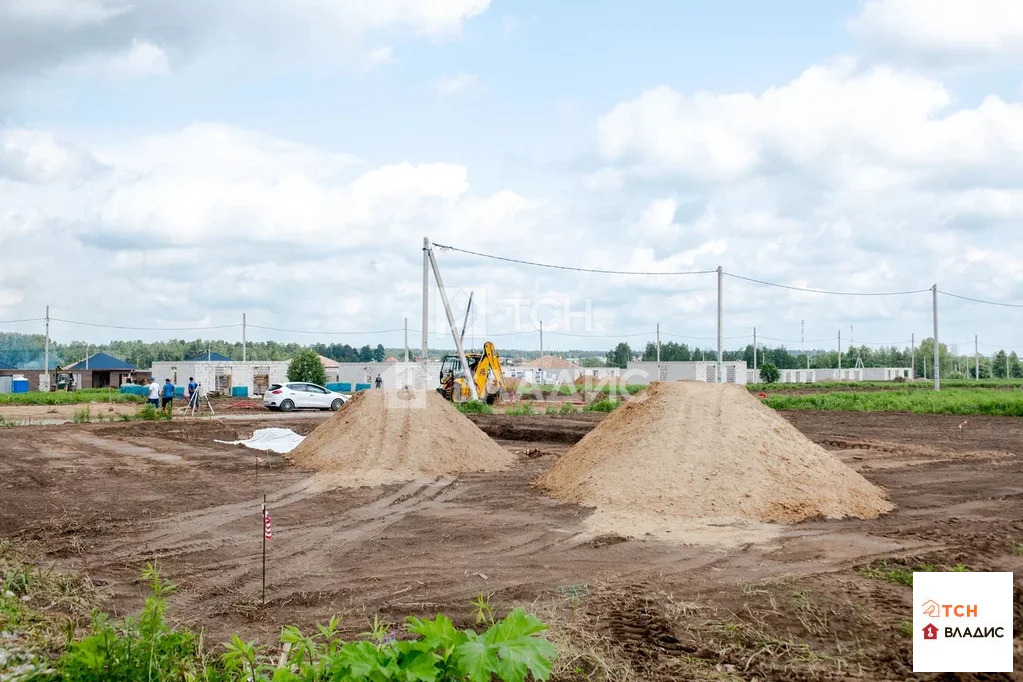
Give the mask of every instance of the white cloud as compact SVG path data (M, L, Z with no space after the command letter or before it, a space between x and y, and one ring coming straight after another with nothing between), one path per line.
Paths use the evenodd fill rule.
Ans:
M618 105L599 120L598 129L603 155L639 174L681 173L706 181L727 181L773 170L814 168L819 174L815 180L843 183L851 179L864 187L879 190L905 181L904 172L932 175L946 173L950 165L972 169L1001 169L1007 174L1023 169L1023 106L990 96L975 108L952 110L953 95L939 82L914 72L881 66L860 71L852 62L810 68L791 82L756 95L750 93L685 95L663 85Z
M118 76L165 75L169 73L167 56L163 49L151 42L133 40L131 48L120 54L112 56L107 63L111 75Z
M436 82L436 87L439 93L446 95L450 95L473 88L477 82L477 75L462 72L455 74L441 76Z
M366 56L366 61L369 67L373 67L388 64L397 63L397 60L394 56L393 49L389 46L381 46L370 51Z
M605 167L583 176L581 183L584 189L595 192L616 191L620 189L623 185L623 176L620 170L610 167Z
M32 23L44 23L51 22L68 26L84 26L101 24L110 19L126 13L132 10L131 4L118 0L6 0L0 7L0 21L22 21Z
M1023 4L1015 0L866 0L860 14L849 20L849 29L855 36L884 48L929 57L949 58L990 56L1023 53Z
M50 132L30 129L11 129L6 131L0 131L0 180L6 176L15 180L41 183L70 180L78 176L94 163L88 154L63 144Z

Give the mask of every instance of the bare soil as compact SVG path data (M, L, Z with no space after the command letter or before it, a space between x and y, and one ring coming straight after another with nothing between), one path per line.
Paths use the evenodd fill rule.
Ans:
M171 617L207 629L208 642L221 641L231 633L272 642L285 622L306 626L340 613L347 633L358 633L375 613L395 623L407 615L447 612L462 627L475 622L468 602L480 593L489 595L498 612L522 603L536 609L555 626L552 634L564 654L556 680L623 679L654 682L683 679L804 680L1011 680L1012 674L913 676L905 621L911 621L911 588L862 575L861 569L886 560L891 565L964 565L970 569L1023 571L1023 558L1012 543L1023 543L1023 442L1020 419L976 416L960 434L961 418L936 415L795 412L784 415L795 427L888 492L896 510L876 519L817 520L794 524L768 540L727 548L640 537L592 536L583 526L590 509L550 499L532 485L601 415L473 417L517 459L509 471L430 476L399 485L323 490L314 485L315 473L286 463L280 456L212 442L248 437L266 418L0 428L0 536L32 549L46 566L85 573L106 593L106 608L122 615L139 609L143 590L139 576L144 563L155 558L182 590L171 600ZM275 529L267 554L267 605L260 605L261 500L265 492ZM306 435L326 417L280 416L274 423ZM1023 663L1023 609L1016 589L1016 667Z

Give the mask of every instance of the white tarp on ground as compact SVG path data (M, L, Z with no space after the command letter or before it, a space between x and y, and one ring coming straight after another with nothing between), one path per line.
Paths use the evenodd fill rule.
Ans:
M230 441L215 440L214 442L235 445L240 444L250 448L264 451L268 450L280 453L288 453L300 444L306 438L289 429L275 428L257 429L251 438L246 440Z

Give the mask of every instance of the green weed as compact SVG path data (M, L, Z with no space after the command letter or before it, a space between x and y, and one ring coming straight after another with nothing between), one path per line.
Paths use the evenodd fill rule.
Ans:
M912 565L895 561L889 563L889 559L884 559L879 563L863 567L856 571L861 575L868 578L886 581L907 586L913 586L913 572L934 572L938 571L959 572L968 572L969 568L963 564L958 564L951 566L945 566L923 562Z
M1011 544L1014 552L1018 556L1023 557L1023 542L1012 542Z
M897 390L862 392L833 392L799 395L774 394L765 399L765 403L772 408L782 410L831 410L872 412L881 411L908 412L922 414L954 414L961 415L980 414L1010 416L1023 416L1023 392L988 389L945 389L939 392L915 390Z
M532 402L527 401L523 401L506 409L504 414L518 416L530 416L534 414Z
M493 414L493 409L483 401L466 401L468 402L456 403L455 406L458 411L464 414Z
M913 627L911 622L903 620L897 625L897 630L902 636L910 638L913 636Z
M585 407L585 411L592 412L611 412L618 408L623 402L619 400L609 399L604 399L592 402Z
M83 408L75 410L72 417L72 423L78 424L83 423L89 423L91 420L91 406L87 406Z
M66 405L96 402L135 403L144 402L145 397L134 394L121 393L112 389L83 389L71 392L59 391L44 392L32 391L25 393L0 394L0 405Z

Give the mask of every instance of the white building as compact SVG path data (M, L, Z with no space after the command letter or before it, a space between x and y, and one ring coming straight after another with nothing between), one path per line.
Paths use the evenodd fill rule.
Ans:
M152 375L159 383L168 377L175 386L185 386L191 376L208 392L215 391L225 395L230 395L235 387L244 387L249 396L262 396L271 384L287 382L288 361L239 361L215 360L159 361L152 364Z
M680 361L660 362L635 361L628 363L626 371L622 375L627 384L648 384L654 381L676 381L683 380L709 382L717 382L717 361ZM722 381L726 383L746 384L748 376L746 361L728 361L721 363Z
M878 368L808 369L781 369L778 383L808 383L850 381L893 381L899 379L910 380L914 378L912 368ZM747 383L760 383L760 369L747 369Z

